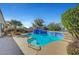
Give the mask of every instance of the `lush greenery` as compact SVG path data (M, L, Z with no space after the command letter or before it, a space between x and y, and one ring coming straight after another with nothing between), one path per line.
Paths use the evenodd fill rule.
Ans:
M15 32L16 32L18 26L22 26L22 23L19 21L15 20L11 20L10 23L14 28Z
M15 20L11 20L10 23L11 24L14 26L22 26L23 24L19 21Z
M35 28L40 27L38 28L43 28L44 24L43 25L44 21L45 20L38 18L34 20L33 27Z
M62 24L63 24L66 29L67 27L67 29L72 35L74 39L73 43L70 43L68 47L68 53L70 54L79 54L78 50L79 52L79 7L77 7L75 8L68 9L64 14L63 12L62 19ZM71 52L72 53L70 53L70 52Z
M37 18L36 20L35 18L33 25L32 23L33 27L34 28L38 28L36 27L41 28L46 30L55 31L61 31L62 29L62 25L61 27L60 23L56 23L55 25L55 23L51 23L46 26L45 24L44 26L44 20L39 18Z
M61 31L61 28L59 24L51 23L48 25L48 30L53 31Z
M69 9L69 10L65 12L62 16L62 22L65 28L67 28L69 32L73 35L74 38L79 40L79 7L77 7L75 8Z
M18 32L21 33L25 32L23 31L26 30L26 26L25 28L22 23L20 21L14 20L10 20L12 21L6 21L6 25L4 29L5 34L7 34L14 33L14 34Z

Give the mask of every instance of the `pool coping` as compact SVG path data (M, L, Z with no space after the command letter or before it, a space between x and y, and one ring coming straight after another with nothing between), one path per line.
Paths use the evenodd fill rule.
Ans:
M35 55L36 54L36 51L28 47L28 44L24 41L29 38L22 38L22 39L20 38L18 39L18 38L16 38L17 36L15 36L13 38L24 54L24 55ZM20 40L20 39L23 40L23 42L17 41ZM63 42L67 42L67 40L62 40ZM66 34L69 34L65 32ZM24 46L23 48L21 46ZM28 49L30 52L28 52ZM49 44L50 45L50 44ZM28 48L27 47L28 47ZM50 54L49 55L50 55Z
M20 50L22 51L24 55L35 55L36 53L37 52L33 49L29 47L28 48L28 43L24 42L27 40L25 38L21 40L24 40L22 41L19 40L15 37L17 36L13 37L13 38L18 46L19 46ZM32 51L28 53L27 50L31 50ZM27 39L28 39L28 38L27 37Z

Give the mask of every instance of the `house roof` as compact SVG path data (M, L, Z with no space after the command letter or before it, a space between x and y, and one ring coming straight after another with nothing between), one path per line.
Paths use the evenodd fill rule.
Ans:
M5 21L1 10L0 11L0 23L1 23L5 25Z

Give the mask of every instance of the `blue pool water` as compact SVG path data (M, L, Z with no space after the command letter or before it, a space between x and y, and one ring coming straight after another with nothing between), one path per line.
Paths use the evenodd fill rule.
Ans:
M44 46L52 42L59 41L63 39L64 37L63 33L53 32L47 32L47 34L38 34L30 33L25 35L29 36L33 38L28 39L27 42L33 45L38 46Z

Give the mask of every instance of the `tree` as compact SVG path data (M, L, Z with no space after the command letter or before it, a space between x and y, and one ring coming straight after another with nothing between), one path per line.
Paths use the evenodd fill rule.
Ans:
M67 29L70 34L71 32L72 37L74 38L73 43L71 43L69 44L67 50L69 55L70 54L79 54L79 7L74 7L76 8L71 8L66 11L66 12L62 14L62 23L66 29Z
M10 23L15 26L22 26L22 23L19 21L15 20L11 20Z
M35 19L33 24L33 28L38 28L36 27L43 28L44 24L43 25L44 21L45 20L38 18L36 19Z
M15 33L18 26L22 26L22 23L19 21L15 20L11 20L10 23L10 24L14 27Z
M57 23L57 24L61 29L61 31L66 31L66 30L62 23Z
M53 31L60 31L61 29L62 28L58 25L60 24L50 23L48 26L48 30Z

